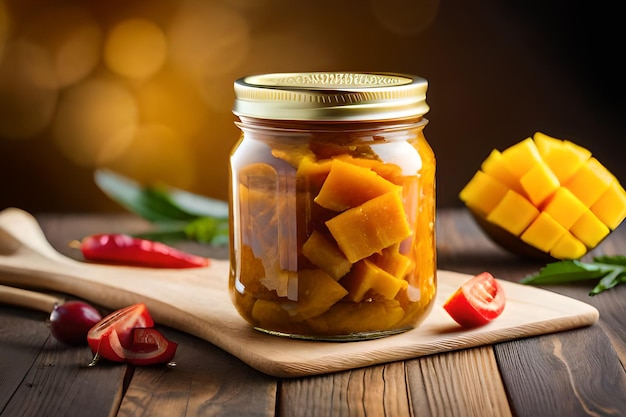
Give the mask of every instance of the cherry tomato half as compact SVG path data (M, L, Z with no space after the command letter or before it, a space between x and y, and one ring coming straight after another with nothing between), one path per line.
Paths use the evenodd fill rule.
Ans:
M466 282L453 294L449 298L445 303L443 307L457 323L464 327L474 327L483 325L491 321L500 315L504 309L505 305L505 294L503 288L493 276L487 272L483 272L470 279Z

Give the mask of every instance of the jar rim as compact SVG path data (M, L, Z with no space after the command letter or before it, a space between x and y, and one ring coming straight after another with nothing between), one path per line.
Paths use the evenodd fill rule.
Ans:
M418 117L428 112L429 108L426 102L426 94L428 83L424 78L408 74L381 72L308 72L304 73L278 73L251 75L235 80L234 87L236 96L233 111L234 115L274 120L322 121L378 121Z

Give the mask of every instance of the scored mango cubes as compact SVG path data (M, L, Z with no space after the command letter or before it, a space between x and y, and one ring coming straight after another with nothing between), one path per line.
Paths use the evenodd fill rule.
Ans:
M617 179L586 149L567 140L561 140L538 132L531 138L527 138L503 151L493 150L481 165L480 169L458 194L460 198L475 216L497 228L485 227L485 231L497 243L503 243L503 234L508 235L506 249L514 251L515 245L508 244L514 239L535 249L538 253L557 259L579 259L603 241L626 217L626 193ZM528 254L528 250L519 250L518 254Z

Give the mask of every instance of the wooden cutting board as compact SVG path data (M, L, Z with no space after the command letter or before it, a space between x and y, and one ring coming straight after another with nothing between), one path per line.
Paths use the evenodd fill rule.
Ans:
M450 271L438 270L438 293L435 306L430 315L418 328L401 334L375 340L352 342L322 342L295 340L272 336L256 331L240 318L229 298L227 288L229 266L227 261L213 260L208 268L177 270L164 270L89 264L66 257L50 246L35 219L23 210L10 208L0 212L0 283L27 288L45 289L68 294L114 310L138 302L145 302L156 322L197 336L225 350L261 372L278 377L293 377L320 374L418 357L426 355L559 331L590 325L597 321L599 314L595 308L577 300L531 286L501 281L506 293L506 308L501 316L486 326L470 330L462 330L440 306L470 276Z

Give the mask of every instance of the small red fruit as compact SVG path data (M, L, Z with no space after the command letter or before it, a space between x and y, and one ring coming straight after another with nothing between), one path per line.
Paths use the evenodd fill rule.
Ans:
M483 272L470 279L466 282L453 294L449 298L445 303L443 307L457 323L465 327L474 327L483 325L493 320L501 314L505 306L505 294L503 288L495 278L488 272Z
M113 312L98 323L88 332L88 343L95 356L92 365L100 357L116 362L125 362L137 365L145 365L169 362L175 354L177 347L177 343L168 340L157 330L153 328L154 322L145 304L139 303Z
M102 319L100 313L92 306L84 302L75 300L77 301L68 301L60 305L56 304L51 313L49 319L51 334L58 340L63 343L70 345L82 345L87 344L87 335L89 330L98 322Z

